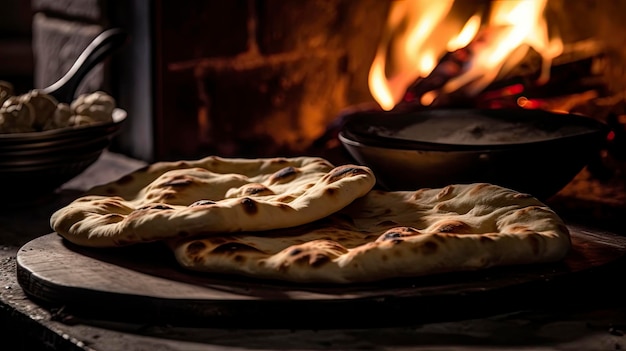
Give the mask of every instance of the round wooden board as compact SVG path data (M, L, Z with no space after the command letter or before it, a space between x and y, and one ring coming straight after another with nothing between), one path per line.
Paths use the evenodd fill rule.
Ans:
M599 233L571 226L574 248L565 261L553 264L495 268L477 272L462 272L407 279L396 279L374 284L336 285L300 285L228 276L203 274L186 271L178 266L168 248L160 243L145 244L116 249L94 249L79 247L67 242L55 233L44 235L24 245L17 253L17 271L19 284L29 296L51 306L63 306L65 311L88 318L115 319L127 322L246 327L369 327L473 317L536 306L538 300L548 304L563 300L563 289L570 289L572 284L588 286L584 281L592 272L621 260L626 254L626 238L608 233Z

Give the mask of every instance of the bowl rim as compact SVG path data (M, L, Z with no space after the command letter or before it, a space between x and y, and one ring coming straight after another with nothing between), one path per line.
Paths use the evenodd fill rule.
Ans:
M530 149L541 148L564 144L589 141L598 144L605 141L610 129L606 124L592 118L580 115L567 113L559 113L542 110L518 109L500 109L446 108L438 109L403 112L375 111L360 111L349 116L343 125L339 133L345 140L351 140L365 146L375 146L381 148L407 150L456 151L482 151L526 148ZM524 115L534 118L549 118L567 120L588 128L588 131L575 134L540 140L504 143L456 144L452 143L405 139L382 135L372 132L372 128L384 126L394 122L394 117L397 121L404 122L413 118L428 116L437 113L444 114L448 113L457 115L465 113L482 114L488 117L496 116L505 118L511 114Z

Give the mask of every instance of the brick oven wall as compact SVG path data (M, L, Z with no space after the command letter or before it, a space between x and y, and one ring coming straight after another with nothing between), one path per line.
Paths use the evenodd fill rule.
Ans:
M109 64L99 66L87 79L80 91L104 89L116 96L120 107L129 110L129 119L114 147L129 155L149 161L166 159L193 158L213 154L224 156L267 156L305 153L341 110L354 104L373 101L367 87L367 76L390 2L377 0L309 0L304 2L285 0L178 1L131 1L123 3L93 0L33 0L34 20L34 49L37 58L36 75L37 87L46 86L60 77L70 66L89 41L110 25L122 27L131 32L130 50L123 51ZM137 21L145 21L144 33L137 33ZM144 70L143 78L137 78L136 70ZM139 7L138 3L148 3L149 7Z
M356 104L373 102L367 87L367 75L385 20L390 1L370 0L312 0L150 1L132 0L121 2L101 0L32 0L36 87L48 85L62 75L92 38L109 26L121 26L132 34L130 45L106 65L101 65L89 76L81 91L105 89L117 97L120 106L128 110L129 118L114 147L132 156L146 160L189 158L213 154L225 156L258 156L311 152L311 143L341 111ZM551 0L549 6L566 41L573 42L590 38L600 39L611 48L609 58L619 63L609 65L609 82L624 84L626 55L620 14L624 9L624 1L609 0L598 3ZM616 86L615 91L623 90L625 86Z
M158 157L175 158L215 154L223 156L266 156L300 154L308 151L313 142L345 106L372 100L367 87L367 75L386 16L388 2L376 0L352 1L348 0L310 1L269 0L261 1L234 0L227 2L193 2L185 6L167 1L157 2L156 15L156 56L164 61L157 63L157 76L163 80L157 83L157 140L163 141L157 146Z

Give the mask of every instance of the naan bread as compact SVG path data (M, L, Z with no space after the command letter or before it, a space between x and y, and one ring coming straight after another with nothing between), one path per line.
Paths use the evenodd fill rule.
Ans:
M413 192L389 192L373 190L337 213L316 222L293 228L269 232L243 233L236 235L208 235L203 237L172 240L168 242L178 261L183 267L196 271L242 275L257 278L309 283L347 283L376 281L396 277L411 277L446 272L483 269L496 266L550 262L563 259L570 247L569 231L557 214L534 197L490 184L450 185L441 189L423 189Z
M82 246L95 247L113 247L177 237L188 237L207 232L224 233L267 230L296 226L315 221L336 212L371 190L375 184L375 177L369 168L356 165L344 165L336 167L323 158L309 157L250 159L234 158L230 159L212 156L200 160L173 162L158 162L124 177L115 182L94 188L87 194L53 213L50 220L52 229L71 242Z

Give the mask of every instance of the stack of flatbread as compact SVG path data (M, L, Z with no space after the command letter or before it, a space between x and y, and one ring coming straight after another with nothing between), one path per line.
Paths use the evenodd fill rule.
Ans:
M73 244L90 247L115 247L160 241L168 245L179 264L189 270L304 283L347 283L379 281L391 278L420 276L447 272L484 269L497 266L551 262L562 260L570 249L570 236L566 225L554 211L534 197L492 184L457 184L438 189L418 189L414 191L384 191L375 188L376 180L370 168L352 164L336 166L322 158L310 157L249 159L211 157L198 160L174 162L157 162L111 183L99 186L51 215L51 228Z

